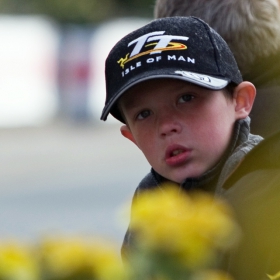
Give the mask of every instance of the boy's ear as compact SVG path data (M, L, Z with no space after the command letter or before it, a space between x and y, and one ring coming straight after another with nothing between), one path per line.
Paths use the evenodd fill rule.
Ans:
M132 133L131 132L128 126L126 125L122 125L124 126L121 126L120 130L122 135L126 138L133 142L133 143L137 145Z
M254 85L251 83L246 81L241 83L235 88L234 93L234 99L236 103L235 107L235 111L237 119L239 119L246 118L249 114L252 108L256 94L256 89Z

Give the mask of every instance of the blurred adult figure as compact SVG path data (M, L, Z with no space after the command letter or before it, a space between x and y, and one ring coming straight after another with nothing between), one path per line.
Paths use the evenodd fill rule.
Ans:
M230 47L234 54L244 79L252 82L257 87L257 96L252 111L250 115L252 120L251 127L251 132L266 137L280 129L280 9L278 0L156 0L154 11L154 15L156 18L172 16L197 16L205 21L223 37Z

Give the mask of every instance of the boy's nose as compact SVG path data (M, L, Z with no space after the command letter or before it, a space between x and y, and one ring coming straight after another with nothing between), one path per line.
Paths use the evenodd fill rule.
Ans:
M173 114L165 114L165 116L163 116L159 119L158 124L159 131L160 135L165 137L171 135L175 133L179 133L182 131L182 127L180 122L178 118Z

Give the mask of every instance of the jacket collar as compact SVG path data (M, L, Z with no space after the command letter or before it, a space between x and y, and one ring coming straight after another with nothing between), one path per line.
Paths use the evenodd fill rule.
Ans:
M251 172L258 171L256 170L279 169L280 167L280 130L278 132L263 140L242 159L234 172L228 177L223 186L224 189L228 189L238 180L245 175Z

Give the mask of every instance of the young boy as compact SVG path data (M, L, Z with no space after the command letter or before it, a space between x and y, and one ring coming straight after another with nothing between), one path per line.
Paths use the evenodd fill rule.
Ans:
M224 40L211 28L205 22L193 17L171 17L152 21L147 25L129 34L117 43L109 54L106 63L106 75L107 97L101 119L105 121L109 113L125 124L121 128L122 135L136 144L141 150L152 167L151 171L142 181L137 188L134 198L143 190L158 187L168 180L176 183L184 190L201 189L214 193L222 193L225 180L249 151L263 139L259 136L249 134L249 116L256 93L253 84L243 81L234 57ZM124 242L124 248L132 244L132 233L128 230Z

